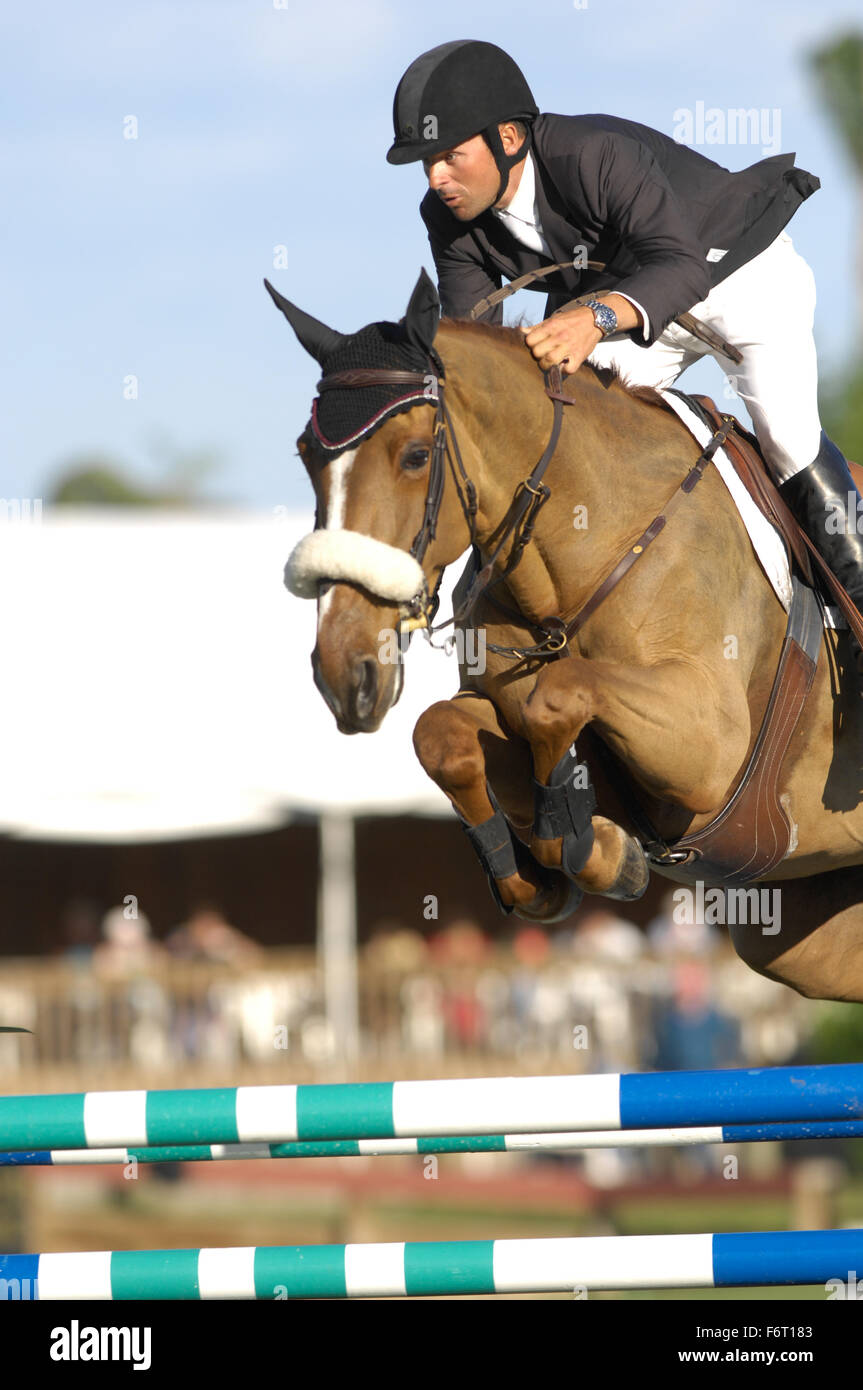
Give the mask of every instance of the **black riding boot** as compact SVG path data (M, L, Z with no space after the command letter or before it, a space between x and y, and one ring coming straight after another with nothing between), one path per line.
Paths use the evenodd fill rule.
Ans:
M863 614L863 530L863 503L844 456L837 446L822 432L819 453L811 464L780 485L779 492L827 564ZM856 640L852 638L852 648L858 667L863 666L863 660Z

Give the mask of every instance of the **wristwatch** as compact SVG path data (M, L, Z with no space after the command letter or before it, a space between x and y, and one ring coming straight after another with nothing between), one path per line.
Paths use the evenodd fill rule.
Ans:
M601 331L603 339L608 337L618 330L618 320L615 311L608 305L596 299L586 300L584 307L591 308L596 327Z

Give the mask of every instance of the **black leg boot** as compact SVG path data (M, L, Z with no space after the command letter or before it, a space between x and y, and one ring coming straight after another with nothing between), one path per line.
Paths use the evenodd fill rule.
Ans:
M844 456L837 446L822 432L820 450L814 462L780 485L779 492L827 564L863 614L863 530L863 503ZM863 655L852 634L851 647L858 667L863 673Z

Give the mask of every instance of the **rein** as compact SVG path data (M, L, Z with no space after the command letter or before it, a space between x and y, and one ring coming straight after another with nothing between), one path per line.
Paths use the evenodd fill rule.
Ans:
M526 273L477 302L470 311L470 319L475 321L490 308L494 307L521 289L560 270L585 267L574 267L573 261L563 261L539 268ZM672 321L691 334L738 365L743 362L743 353L696 317L687 312L679 315ZM607 270L606 263L589 260L585 264L587 269L599 272ZM574 299L564 306L567 310L571 304L581 304L595 297L591 293Z
M548 651L562 651L662 531L681 502L693 491L718 449L724 445L736 422L733 416L723 416L724 424L714 432L709 442L666 503L662 511L656 516L568 623L558 617L547 617L535 625L548 632L550 641L557 644L550 648L544 643L532 648L506 648L486 643L489 649L514 658L541 655ZM510 609L506 610L524 622L524 616ZM491 600L497 607L505 607L495 599Z

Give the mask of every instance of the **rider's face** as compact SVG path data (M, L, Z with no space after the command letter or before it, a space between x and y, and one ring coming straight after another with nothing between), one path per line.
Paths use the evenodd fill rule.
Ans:
M500 176L490 149L482 135L478 135L429 160L424 160L423 165L431 189L460 221L471 221L493 205L500 182Z

